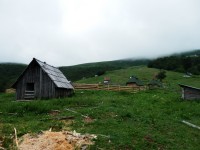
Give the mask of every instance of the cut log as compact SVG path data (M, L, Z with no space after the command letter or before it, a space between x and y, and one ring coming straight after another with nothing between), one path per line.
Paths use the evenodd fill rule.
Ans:
M189 126L200 130L200 127L191 123L188 122L184 120L182 120L182 124L183 123Z
M14 128L15 138L15 140L17 148L19 147L18 142L17 136L17 132L16 128Z

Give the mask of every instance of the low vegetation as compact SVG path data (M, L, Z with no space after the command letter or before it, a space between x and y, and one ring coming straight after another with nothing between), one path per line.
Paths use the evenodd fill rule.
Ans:
M166 71L166 78L163 80L165 87L161 89L149 90L136 93L101 91L76 91L74 96L67 98L59 99L43 100L27 102L16 102L13 94L0 94L0 138L3 142L3 147L8 148L12 148L14 129L16 127L18 138L27 133L37 134L42 131L52 129L53 131L70 130L75 130L80 133L85 133L96 134L98 137L94 145L89 148L92 149L189 149L199 149L200 145L199 141L200 135L198 129L192 128L180 122L184 120L200 126L200 105L199 101L186 101L181 99L180 89L176 83L182 83L200 87L200 83L199 76L194 76L190 78L184 78L181 73ZM102 76L79 81L79 82L92 83L96 83L101 82L104 76L109 76L113 82L124 84L131 75L135 75L147 82L160 70L139 66L141 67L134 67L113 71L108 71ZM57 110L58 114L52 114L53 110ZM67 117L72 119L62 119Z
M13 127L16 127L19 137L27 133L39 133L42 131L52 128L53 131L70 130L76 130L77 132L95 134L99 137L92 148L117 149L188 149L199 149L200 145L199 141L200 135L197 130L187 126L181 123L181 120L186 120L195 124L200 125L200 115L199 111L200 107L200 102L181 101L180 94L176 92L163 90L157 90L155 91L148 91L135 94L120 92L90 91L76 92L75 96L71 98L29 102L13 102L14 95L0 94L1 104L0 134L3 141L3 146L7 148L11 145L14 133ZM75 118L71 121L61 121L51 118L58 118L65 116L72 116ZM58 110L61 112L56 116L51 116L51 110ZM80 115L82 114L89 117L90 121L88 122ZM79 113L75 113L65 110L70 109Z

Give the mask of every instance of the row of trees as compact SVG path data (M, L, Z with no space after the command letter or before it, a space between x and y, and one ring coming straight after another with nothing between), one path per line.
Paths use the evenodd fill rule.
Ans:
M5 64L0 64L0 92L4 92L6 88L10 88L11 86L16 80L26 67L26 65L20 64L4 63Z
M174 71L181 72L189 72L193 74L199 75L200 73L200 56L198 55L194 55L196 56L172 56L160 58L154 60L150 62L149 61L148 67L152 68L156 68L161 69Z

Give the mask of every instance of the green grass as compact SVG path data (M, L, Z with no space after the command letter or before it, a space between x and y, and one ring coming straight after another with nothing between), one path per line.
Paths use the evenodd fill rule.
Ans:
M72 130L83 133L101 134L110 136L110 139L99 135L95 145L90 148L121 149L156 149L160 148L167 149L199 149L200 145L199 141L200 135L198 130L189 127L181 123L183 119L195 124L200 125L200 102L181 101L179 93L177 93L165 90L153 90L134 94L122 92L91 91L77 92L74 97L63 99L46 100L29 102L13 102L13 95L0 94L1 103L0 107L3 113L0 118L0 135L6 139L4 144L7 148L11 143L11 139L14 133L13 128L16 127L18 132L19 137L27 133L38 133L42 130L47 130L52 127L54 131L59 131L68 127ZM50 110L53 110L58 108L61 112L60 116L75 116L74 124L67 125L60 121L56 120L44 120L47 118L53 118L49 114ZM95 122L89 123L85 123L81 115L66 111L66 107L93 118ZM10 112L18 114L16 115L9 115Z
M3 114L0 114L0 139L4 137L4 147L8 148L12 144L12 140L14 132L13 128L16 127L19 137L27 133L39 133L43 130L49 130L50 127L55 131L59 131L67 129L74 130L81 133L86 133L97 134L99 138L95 141L95 145L90 148L93 149L97 149L101 148L106 149L186 149L191 150L199 149L200 145L199 141L200 137L200 131L181 123L181 120L185 120L200 126L200 102L196 101L187 101L181 100L180 88L178 87L177 83L183 83L200 87L199 80L199 76L191 78L183 78L181 73L167 72L167 78L164 80L166 87L162 89L152 90L145 91L133 94L134 93L102 91L76 91L75 95L72 97L61 99L41 100L29 102L16 102L13 94L0 94L0 110ZM159 70L143 67L133 67L128 69L108 72L105 76L110 75L112 80L118 83L124 83L126 78L133 74L141 78L151 79L152 75ZM53 117L48 113L52 110L59 110L62 112L56 117L67 116L74 116L75 118L72 124L66 124L65 122L56 120L47 120ZM95 121L88 123L84 122L84 118L79 114L87 115ZM87 83L99 82L101 77L86 79ZM66 111L66 107L67 108L79 112L77 113ZM105 135L111 137L105 137L100 135ZM10 113L17 113L14 115L8 113Z
M155 75L156 74L160 71L158 70L160 69L148 68L145 66L134 66L136 67L132 67L125 69L110 71L109 71L104 75L96 77L90 78L85 79L77 81L79 83L103 83L104 77L110 77L113 84L118 84L125 85L128 80L130 76L134 75L136 76L145 83L147 83L151 80L152 80ZM193 86L200 87L200 76L194 76L190 78L185 78L183 77L183 73L174 72L170 71L166 71L166 76L167 76L163 81L165 85L169 88L174 89L178 89L178 88L177 84L181 83Z

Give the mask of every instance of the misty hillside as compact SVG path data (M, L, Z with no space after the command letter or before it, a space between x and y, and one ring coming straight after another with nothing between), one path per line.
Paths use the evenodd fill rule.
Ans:
M86 78L95 76L96 74L101 75L105 73L107 71L115 70L125 68L132 66L142 65L146 65L148 64L148 60L118 60L114 61L100 62L95 63L79 64L81 65L69 66L65 67L65 66L59 68L64 74L68 79L68 80L75 81L79 80L83 78ZM24 64L8 63L1 63L0 66L0 92L3 92L13 84L19 76L24 70L24 69L28 66Z
M149 62L148 67L152 68L156 68L161 69L174 71L181 72L189 72L193 74L198 75L200 74L200 50L195 50L195 51L178 54L173 55L165 57L158 58Z
M159 58L152 61L146 59L134 60L130 59L122 60L109 61L92 63L83 64L71 66L65 66L59 67L59 68L69 80L74 82L75 81L80 80L84 78L94 77L96 75L103 75L107 71L111 71L120 69L124 69L132 66L147 65L150 67L155 68L170 70L181 72L184 72L184 68L183 63L185 62L189 62L189 65L185 64L186 69L191 72L195 74L199 74L200 72L200 50L195 50L197 51L191 51L183 53L171 55L171 56ZM8 63L0 63L0 92L3 92L5 89L10 87L24 70L24 69L28 66L24 64Z

